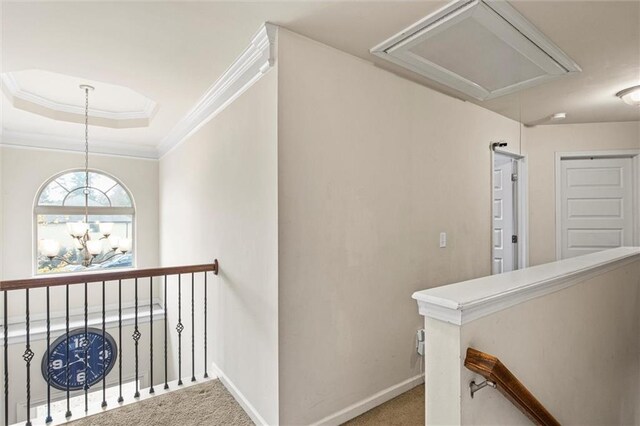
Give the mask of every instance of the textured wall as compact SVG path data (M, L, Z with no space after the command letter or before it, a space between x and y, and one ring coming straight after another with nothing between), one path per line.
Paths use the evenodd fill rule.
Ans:
M162 158L160 163L161 261L164 266L191 263L207 263L218 257L221 265L221 275L210 279L209 317L210 333L210 360L214 362L269 424L278 424L278 341L277 318L278 313L277 150L277 66L187 140ZM196 348L201 347L202 325L202 287L198 285ZM190 298L190 282L186 276L183 285L183 297ZM174 284L169 291L169 300L177 301L176 288ZM175 308L169 313L172 323L177 322ZM184 359L190 360L190 346L183 353ZM200 371L201 354L198 350L196 362ZM190 336L190 323L186 322L185 334Z
M640 375L640 260L635 262L577 283L572 287L524 303L464 325L461 330L461 352L463 356L468 346L496 355L525 385L562 425L610 425L637 424L640 415L638 379ZM526 425L531 424L515 407L497 392L484 390L471 400L468 391L468 383L478 376L461 366L462 424L519 424Z
M598 123L538 126L531 128L523 127L523 152L527 157L529 172L529 258L531 266L556 260L555 227L556 212L555 207L555 152L590 151L599 151L629 149L640 149L640 122L622 122L620 123Z
M423 326L411 295L414 291L491 273L491 171L489 142L502 139L519 146L519 124L476 106L440 94L382 70L365 61L281 29L279 36L279 149L280 357L280 411L282 424L310 424L421 373L421 361L415 353L415 331ZM439 232L448 232L448 248L438 249Z

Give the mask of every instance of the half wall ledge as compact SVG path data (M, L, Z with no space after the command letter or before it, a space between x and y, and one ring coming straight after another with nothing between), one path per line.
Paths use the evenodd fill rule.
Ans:
M621 247L501 274L489 276L425 290L414 293L412 297L418 302L419 311L421 315L456 325L461 325L530 300L558 291L576 284L581 279L586 279L640 259L640 247Z

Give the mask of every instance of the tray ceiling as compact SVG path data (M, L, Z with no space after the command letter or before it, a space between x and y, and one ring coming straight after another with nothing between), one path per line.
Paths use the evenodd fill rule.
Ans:
M6 72L1 75L3 93L15 108L56 120L77 123L84 123L85 107L85 95L79 86L84 83L92 86L96 89L90 93L89 112L90 124L103 127L124 128L147 127L156 109L156 102L126 87L40 70L25 70L14 72Z

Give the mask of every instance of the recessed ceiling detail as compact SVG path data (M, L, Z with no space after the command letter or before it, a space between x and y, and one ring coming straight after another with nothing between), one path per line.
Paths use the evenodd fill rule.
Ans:
M541 84L561 76L582 71L579 66L506 1L456 0L372 49L371 53L402 66L479 100L487 100Z
M97 89L92 93L92 104L89 110L89 120L91 125L113 128L137 128L149 126L151 120L157 108L156 102L126 87L40 70L25 70L16 72L8 72L0 75L4 94L15 108L57 120L78 123L84 123L84 92L79 88L79 84L89 84Z

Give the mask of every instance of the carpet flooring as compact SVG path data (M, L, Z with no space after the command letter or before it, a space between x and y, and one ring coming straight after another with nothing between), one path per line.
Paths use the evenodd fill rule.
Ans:
M207 425L250 426L254 424L218 379L209 382L190 387L119 408L69 423L74 426L120 426L124 425L185 426ZM401 395L345 423L346 426L414 426L425 424L424 385L420 385Z
M124 425L185 426L208 425L251 426L255 425L218 379L159 396L69 423L74 426L120 426Z
M347 426L404 426L425 425L425 394L424 392L425 386L422 384L377 407L359 416L344 424Z

